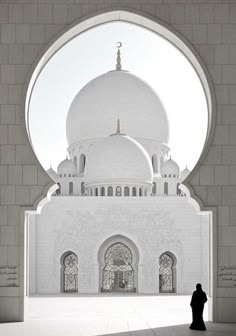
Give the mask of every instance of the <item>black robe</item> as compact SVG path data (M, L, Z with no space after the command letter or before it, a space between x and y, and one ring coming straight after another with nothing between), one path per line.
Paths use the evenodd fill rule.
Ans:
M193 293L190 305L192 308L192 313L193 319L192 323L189 328L195 330L206 330L206 328L203 319L203 313L204 305L207 300L207 298L205 292L201 290L197 290L193 292Z

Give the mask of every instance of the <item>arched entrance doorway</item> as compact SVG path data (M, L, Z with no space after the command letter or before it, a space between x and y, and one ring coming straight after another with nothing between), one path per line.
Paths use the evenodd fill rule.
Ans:
M135 243L130 239L122 235L115 235L105 240L101 245L98 252L98 259L100 270L99 283L99 287L101 292L138 292L138 273L139 253Z
M123 243L117 242L110 246L107 250L104 257L105 265L102 276L102 291L116 292L117 291L127 291L131 292L135 291L134 282L134 270L132 265L133 259L132 254L129 248Z

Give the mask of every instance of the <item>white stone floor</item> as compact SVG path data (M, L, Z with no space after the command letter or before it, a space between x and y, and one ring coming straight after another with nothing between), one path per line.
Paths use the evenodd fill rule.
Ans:
M207 328L207 332L193 331L188 328L191 321L191 312L189 304L190 300L190 296L178 296L174 295L164 296L146 296L132 295L128 296L112 295L100 295L98 296L77 296L70 297L66 296L44 297L33 297L28 300L29 315L26 321L22 323L8 323L0 325L0 335L7 336L79 336L102 335L131 336L177 336L198 335L203 334L209 336L236 336L236 324L220 324L206 323ZM204 318L207 322L207 304L204 313Z

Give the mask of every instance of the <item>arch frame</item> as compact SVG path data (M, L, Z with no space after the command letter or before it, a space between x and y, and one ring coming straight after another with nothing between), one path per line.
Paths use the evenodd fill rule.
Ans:
M203 86L207 100L208 110L208 128L207 135L203 150L197 163L194 168L182 184L181 186L191 198L191 201L195 204L197 208L206 213L211 217L210 226L210 250L211 254L210 267L210 291L212 298L210 313L210 320L217 321L217 299L217 277L216 273L217 269L217 207L206 207L200 198L195 195L194 190L191 185L191 180L199 169L207 154L211 144L214 132L216 121L216 101L214 88L212 80L206 66L201 58L190 42L184 37L174 28L157 18L140 11L121 6L116 9L109 9L93 12L91 15L85 16L64 28L43 48L41 52L36 58L28 74L28 77L25 83L21 103L25 111L25 124L30 146L35 155L38 166L44 169L39 161L32 145L29 128L29 111L30 101L35 84L38 78L46 65L56 52L62 48L67 43L75 37L92 28L102 24L117 21L129 22L140 26L162 36L178 48L186 57L195 69ZM22 293L27 293L27 285L25 279L27 279L27 255L26 251L27 241L25 237L26 233L25 223L27 223L27 214L40 212L43 205L49 202L52 191L57 189L55 182L48 176L49 183L44 189L41 195L35 199L33 206L27 207L22 207L20 218L21 222L21 227L24 226L24 233L21 239L21 254L24 258L20 265L21 274L25 274L20 283L22 289ZM21 319L24 320L24 308L21 311ZM24 307L24 299L23 301L22 307ZM214 299L215 305L212 304Z
M120 243L124 245L131 251L132 257L132 266L134 270L134 281L136 292L138 292L138 274L139 268L138 270L139 260L139 252L137 247L135 243L129 238L123 235L117 234L106 239L101 245L98 250L97 254L97 258L99 266L99 292L103 291L102 290L103 280L103 270L106 265L105 262L105 255L108 249L113 245L117 243Z

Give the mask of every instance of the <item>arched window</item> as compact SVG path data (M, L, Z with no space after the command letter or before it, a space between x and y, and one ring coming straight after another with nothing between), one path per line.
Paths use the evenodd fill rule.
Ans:
M118 242L109 247L106 252L104 257L105 265L103 270L102 283L102 291L108 291L112 292L121 291L135 291L134 280L134 271L132 265L132 259L133 259L131 251L125 244Z
M134 186L132 189L132 196L137 196L136 188Z
M155 153L152 157L152 164L154 173L157 173L158 171L158 166L157 157Z
M164 195L168 195L168 182L165 182L164 185Z
M117 186L116 189L116 196L121 196L122 194L122 190L120 186Z
M85 185L84 187L85 183L86 182L81 182L81 195L84 195L85 193Z
M105 196L105 188L103 186L101 189L101 196Z
M61 291L67 293L71 293L78 292L78 257L72 252L67 252L62 256L61 261L62 266L61 271Z
M156 195L156 182L153 182L152 193L154 195Z
M59 183L57 183L59 187L56 191L56 195L60 195L61 193L61 184Z
M176 291L176 284L175 286L176 278L176 272L174 266L175 263L174 258L170 253L166 252L160 256L159 261L159 289L160 293L172 293Z
M113 196L113 187L109 186L108 189L108 196Z
M98 188L95 188L95 196L98 196Z
M177 195L181 195L181 189L179 188L180 184L179 182L177 185Z
M69 195L73 195L73 182L69 182Z
M124 189L124 196L129 196L129 187L126 186Z
M81 174L85 173L84 172L86 161L86 156L83 154L80 155L79 164L79 173Z

